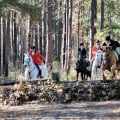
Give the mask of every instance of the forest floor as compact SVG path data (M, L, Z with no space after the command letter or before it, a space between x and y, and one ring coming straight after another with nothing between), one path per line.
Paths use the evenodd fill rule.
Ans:
M114 101L96 102L82 102L76 103L78 102L73 102L70 104L56 104L42 105L40 104L36 101L32 101L20 106L10 106L0 105L0 120L57 120L55 119L64 120L120 120L120 101Z

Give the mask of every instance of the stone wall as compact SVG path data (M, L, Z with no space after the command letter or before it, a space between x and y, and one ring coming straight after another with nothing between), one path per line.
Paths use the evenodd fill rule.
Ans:
M13 86L8 86L0 87L0 94L1 92L0 98L0 102L1 104L18 105L25 103L28 101L37 100L39 103L44 104L55 103L59 103L63 104L72 102L73 101L79 102L80 101L101 101L116 100L120 100L120 80L116 80L100 81L94 81L76 82L62 82L56 83L56 81L52 80L47 80L49 81L39 82L29 82L21 81L20 84L16 84Z

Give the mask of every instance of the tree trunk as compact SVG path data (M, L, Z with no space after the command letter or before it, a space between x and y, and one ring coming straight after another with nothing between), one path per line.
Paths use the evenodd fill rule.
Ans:
M80 3L78 3L78 39L77 44L77 48L79 48L79 40L80 28Z
M59 63L60 62L61 56L61 48L62 44L61 46L62 42L62 29L63 27L61 15L62 15L61 7L62 5L62 1L59 1L58 8L58 30L57 28L58 32L58 56L57 54L58 58Z
M58 45L61 42L58 40L58 35L57 34L59 34L59 33L57 33L57 26L56 26L56 23L57 21L56 21L56 12L55 12L57 7L56 5L57 3L56 0L54 0L54 10L53 10L53 17L54 19L53 19L53 31L54 31L54 48L53 49L54 49L54 53L53 54L54 54L54 58L55 60L58 60L58 56L60 56L58 55ZM58 19L59 19L59 15L58 15ZM58 9L58 12L59 12L59 9ZM58 13L59 14L59 13ZM58 20L59 21L59 20ZM59 24L59 23L58 24Z
M47 39L46 34L46 11L47 13L46 8L47 4L46 6L46 0L43 0L43 5L42 18L42 52L43 56L46 56L46 37Z
M3 73L5 76L5 53L6 41L5 43L6 39L6 21L3 17Z
M96 21L97 17L97 0L94 0L94 4L93 2L94 6L94 18Z
M28 48L29 44L28 42L29 30L30 20L30 16L27 14L25 17L25 27L26 25L25 30L25 39L24 37L25 41L25 52L28 52Z
M66 40L65 53L65 62L64 69L66 73L68 69L68 63L69 55L68 57L69 53L69 49L68 38L68 24L69 26L68 22L69 18L68 20L69 10L69 1L66 0L66 23L65 21L66 27Z
M14 16L14 35L13 48L13 66L16 67L17 55L17 35L18 29L16 23L16 18L17 16L15 11Z
M101 16L100 29L102 30L104 27L104 0L101 0Z
M42 48L43 50L42 45L43 44L42 37L42 26L41 28L42 24L43 23L39 22L39 46L40 48L39 49L41 54L43 54Z
M1 29L1 22L2 24L1 20L1 16L0 18L0 77L1 75L2 68L1 65L1 56L2 58L1 53L1 44L2 46L1 42L2 44L1 39L1 32L2 34Z
M61 68L64 69L65 57L65 53L66 39L66 11L65 11L63 15L63 36L61 50L61 54L62 52L61 59ZM64 4L65 8L64 9L66 10L66 0L64 0Z
M50 70L52 70L52 61L53 55L52 57L53 53L53 46L52 42L53 44L52 35L52 6L53 8L52 3L53 5L52 0L48 0L48 4L47 2L48 7L48 11L47 24L48 31L47 36L47 43L48 41L47 46L47 52L46 50L47 54L46 52L47 56L47 68Z
M7 18L7 33L5 37L5 43L6 41L5 48L5 77L8 77L8 63L10 52L10 13L8 13Z
M94 11L95 6L94 8L95 3L94 5L95 0L91 0L91 5L90 18L90 41L89 54L89 60L91 60L92 56L92 49L94 42L94 16L95 18L94 14L95 16Z
M33 27L35 27L35 42L36 50L38 50L38 29L37 24Z
M72 47L72 0L70 0L69 3L69 9L70 7L69 12L69 23L68 27L69 25L68 30L68 43L69 41L68 50L69 50L68 57L69 57L68 62L68 68L67 72L69 73L71 66L71 61Z

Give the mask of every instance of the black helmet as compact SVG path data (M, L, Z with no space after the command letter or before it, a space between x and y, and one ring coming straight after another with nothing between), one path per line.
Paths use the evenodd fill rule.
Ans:
M99 43L99 40L96 40L96 43Z
M81 43L80 42L80 46L83 46L85 44Z
M32 44L31 49L35 49L37 48L33 45Z
M105 37L105 41L109 41L110 40L110 36L109 35Z

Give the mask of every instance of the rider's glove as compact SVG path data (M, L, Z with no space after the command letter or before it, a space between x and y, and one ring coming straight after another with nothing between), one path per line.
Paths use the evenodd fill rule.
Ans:
M45 65L45 60L43 62Z

